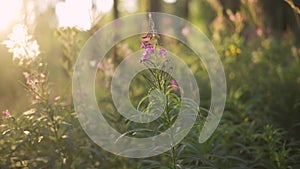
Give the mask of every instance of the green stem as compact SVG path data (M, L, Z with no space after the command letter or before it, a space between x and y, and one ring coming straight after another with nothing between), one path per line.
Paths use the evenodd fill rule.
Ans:
M176 149L172 144L172 148L170 153L172 162L172 169L176 169ZM168 127L172 126L171 125L171 120L169 116L169 113L167 113L168 109L166 109L165 113L166 119L168 123ZM171 132L171 136L172 142L173 144L173 132ZM166 105L168 105L168 98L165 99L167 99L166 102L167 102Z
M172 163L172 168L175 169L176 169L176 151L175 147L172 147L171 153Z

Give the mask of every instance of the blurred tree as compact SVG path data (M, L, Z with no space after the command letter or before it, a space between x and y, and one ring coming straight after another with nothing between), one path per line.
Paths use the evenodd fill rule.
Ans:
M115 19L119 18L118 3L118 0L114 0L113 8L113 12L114 18Z
M257 11L261 11L261 15L257 16L257 20L262 20L261 25L255 25L258 26L262 26L263 31L269 32L271 31L277 35L280 36L285 32L290 31L294 32L296 35L300 36L299 28L300 22L300 15L296 14L296 12L292 10L290 6L283 0L276 1L272 0L257 1L255 0L251 1L249 0L248 3L255 3L255 7ZM223 14L227 15L226 14L226 10L230 10L234 13L235 13L240 10L241 10L242 6L241 5L241 1L237 0L218 0L219 3L222 7ZM300 4L300 2L298 2L294 4Z
M118 4L118 0L114 0L113 7L113 12L114 20L119 18ZM112 53L111 60L112 58L112 63L115 63L115 60L118 54L117 52L117 48L115 47L114 47L112 49ZM116 33L119 31L114 31L116 32L114 38L117 39L118 39L119 36L120 35Z
M174 14L177 16L181 17L185 19L188 19L189 13L189 6L190 0L184 0L180 1L176 1L176 3L172 4L172 5L174 9Z
M162 6L161 1L162 0L150 0L150 8L149 12L160 12L161 10L161 4Z
M236 13L240 8L241 4L240 0L219 0L219 2L223 7L223 13L226 14L226 9L230 9L233 13Z
M265 0L264 1L260 1L260 4L261 2L264 13L265 20L266 25L265 26L269 25L272 29L280 34L281 33L290 29L295 33L299 33L299 25L296 24L298 19L298 24L299 22L299 15L295 15L295 13L288 4L283 1L284 0L278 1L269 0Z

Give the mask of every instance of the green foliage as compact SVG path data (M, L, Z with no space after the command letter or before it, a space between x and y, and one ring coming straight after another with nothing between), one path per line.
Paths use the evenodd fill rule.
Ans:
M95 168L130 169L134 168L147 169L161 168L174 169L216 168L235 169L246 168L273 169L295 169L300 168L300 137L299 133L300 125L300 63L299 30L299 24L297 25L297 16L292 15L286 6L281 7L281 2L246 0L235 3L228 1L207 0L202 1L190 0L188 19L205 31L214 44L221 58L225 70L227 82L227 101L225 110L219 127L207 142L199 145L198 138L210 105L210 89L209 78L205 69L195 57L193 52L184 45L174 39L162 37L164 47L182 58L187 64L195 76L201 92L201 105L195 125L185 139L169 151L158 156L142 159L131 159L116 156L105 151L92 142L82 129L73 108L70 90L70 83L66 83L62 93L58 93L49 77L51 73L46 56L42 54L30 63L22 66L12 65L19 71L11 72L6 69L1 76L4 81L14 76L20 81L21 90L27 91L27 95L22 95L28 102L30 109L24 112L14 112L17 108L11 111L11 116L0 116L0 168ZM162 89L167 96L168 104L163 114L157 121L145 125L132 122L119 115L108 91L113 69L123 58L139 48L140 42L138 38L134 37L117 44L107 55L104 59L104 66L109 67L109 71L100 68L96 78L96 94L99 99L99 107L106 110L104 115L107 120L115 129L132 137L149 137L162 132L171 126L176 119L180 106L181 98L179 93L174 92L174 86L170 85L172 77L168 74L157 69L149 69L145 72L141 72L132 82L130 100L139 110L151 112L150 107L156 102L149 102L149 93L154 89ZM92 32L83 32L74 28L54 30L54 34L61 46L61 61L57 61L57 66L63 69L65 74L64 81L69 81L73 71L73 66L82 46ZM278 18L272 17L273 3L280 9L275 13ZM6 107L20 105L18 99ZM3 97L7 93L1 88L1 105ZM290 16L291 20L285 21L284 15ZM1 65L5 65L8 61L4 59ZM171 8L172 4L167 4L166 9ZM20 76L22 71L25 78ZM263 10L268 7L267 11Z

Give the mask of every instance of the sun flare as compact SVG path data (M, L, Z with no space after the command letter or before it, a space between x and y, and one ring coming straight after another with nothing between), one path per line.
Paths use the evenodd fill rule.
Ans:
M81 29L86 30L90 29L92 21L91 11L92 9L92 1L90 0L65 0L67 1L57 3L55 11L58 19L59 27L72 27L74 26ZM110 11L113 5L113 0L95 0L95 4L97 7L97 11L100 13L105 13Z
M0 7L0 30L3 30L7 28L13 21L19 19L17 18L19 14L22 7L23 1L24 0L1 0Z

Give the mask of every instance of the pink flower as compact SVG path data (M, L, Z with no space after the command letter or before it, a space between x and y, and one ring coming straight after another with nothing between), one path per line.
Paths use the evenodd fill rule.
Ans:
M155 50L154 52L154 47L151 45L149 45L145 47L145 50L141 59L141 61L144 61L149 58L151 54L154 54Z
M261 36L263 35L263 30L261 28L257 28L256 31L256 35Z
M147 46L146 45L145 52L150 54L154 54L154 47L151 45Z
M148 43L152 40L153 36L151 33L147 33L146 35L142 37L142 39L141 48L145 48L144 49L149 45L152 46Z
M245 14L244 16L241 12L237 12L234 14L230 14L229 19L234 22L244 22L246 19Z
M172 79L170 82L172 87L172 91L180 95L180 90L178 84L176 80Z
M174 86L178 87L178 84L176 80L172 79L170 83L171 83L172 86Z
M231 21L235 21L235 17L236 18L234 14L231 14L229 17L229 18Z
M190 31L188 27L184 27L182 30L182 34L185 36L187 36L188 35Z
M148 53L144 52L142 56L141 61L145 61L146 60L150 58L148 57L150 57Z
M11 114L10 113L7 109L3 111L2 114L7 117L11 117Z
M160 48L158 54L160 56L164 58L166 58L167 52L167 50L163 48Z

